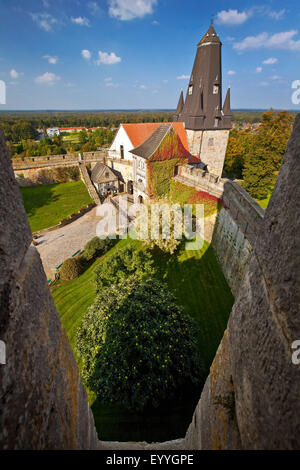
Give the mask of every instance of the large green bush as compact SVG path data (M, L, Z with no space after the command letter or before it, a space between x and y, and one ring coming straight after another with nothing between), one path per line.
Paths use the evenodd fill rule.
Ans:
M83 379L88 387L96 393L99 400L103 402L112 402L122 405L131 410L141 411L147 406L158 406L163 400L178 397L182 391L193 384L200 385L203 381L203 367L196 341L197 333L194 321L175 303L175 299L164 284L155 279L141 281L134 275L117 284L103 289L85 315L82 323L77 332L77 349L81 358Z
M65 280L72 280L76 278L81 274L82 270L82 264L80 259L74 258L70 258L65 260L60 269L59 272L60 279Z
M150 252L145 250L139 251L129 245L123 249L119 249L112 255L103 260L95 270L95 280L98 294L104 287L110 286L113 283L117 284L117 283L131 275L135 274L139 280L152 276L155 272L153 265L153 260Z
M84 250L83 257L88 261L89 261L103 255L104 254L110 249L112 245L112 241L108 238L104 239L100 239L99 237L94 237L85 245Z

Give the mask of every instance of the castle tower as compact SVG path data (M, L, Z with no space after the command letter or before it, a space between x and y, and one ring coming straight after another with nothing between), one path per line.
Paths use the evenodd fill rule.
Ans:
M185 103L181 95L173 121L180 121L184 123L191 153L199 156L201 160L207 167L210 172L215 174L221 176L224 162L229 133L231 127L230 90L228 90L223 108L222 105L222 79L221 52L222 44L214 28L213 23L211 23L210 27L197 46L197 51L189 83Z

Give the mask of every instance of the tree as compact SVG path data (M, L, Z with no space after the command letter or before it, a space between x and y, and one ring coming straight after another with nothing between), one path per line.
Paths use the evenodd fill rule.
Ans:
M65 260L60 269L59 272L60 279L65 280L72 280L76 278L80 275L82 271L82 267L80 259L74 258L70 258Z
M174 297L164 284L155 279L148 279L141 282L136 276L132 276L103 290L86 313L77 333L77 347L82 363L82 375L87 386L97 394L98 399L104 402L114 402L132 410L140 411L149 406L157 406L165 399L169 400L183 393L183 389L203 382L203 367L197 344L197 330L194 322L175 301Z
M105 287L109 286L113 283L117 283L135 273L137 279L141 280L153 275L155 272L153 265L153 260L149 251L143 250L137 251L130 245L122 249L120 248L116 250L114 254L103 260L95 270L95 281L98 293Z
M171 211L172 206L167 198L160 197L151 202L146 201L143 207L143 211L138 216L135 221L132 229L140 239L144 242L145 246L152 250L156 247L162 251L167 253L172 254L179 248L182 239L177 239L176 229L180 224L180 233L182 236L182 213L179 205L178 207L178 211ZM148 228L146 238L144 238L144 228ZM158 232L153 234L151 229ZM157 217L153 216L156 212Z
M230 133L227 147L225 160L224 165L223 174L225 177L241 179L244 166L244 160L247 153L248 142L249 142L252 136L242 131L238 131L234 129Z
M276 114L273 109L263 114L262 123L257 134L254 135L251 143L249 152L245 159L245 166L243 172L244 182L244 186L251 196L260 199L267 198L271 187L274 183L284 155L289 137L291 132L291 128L294 116L287 111L281 111Z
M104 239L100 239L99 237L94 237L85 245L84 250L83 256L85 260L89 261L103 255L104 254L109 250L112 245L112 241L108 238Z

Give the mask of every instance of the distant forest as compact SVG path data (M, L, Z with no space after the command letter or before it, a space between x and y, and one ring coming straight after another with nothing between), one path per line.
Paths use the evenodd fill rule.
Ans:
M30 139L34 140L38 139L37 129L46 129L50 127L84 126L89 128L99 126L113 128L117 128L122 123L137 122L167 122L172 121L174 112L173 110L165 111L156 110L158 111L129 111L69 112L64 111L20 112L7 111L0 113L0 125L4 133L5 141L16 144L23 140ZM263 112L262 110L253 111L243 110L233 111L233 121L237 123L246 122L252 123L261 121Z

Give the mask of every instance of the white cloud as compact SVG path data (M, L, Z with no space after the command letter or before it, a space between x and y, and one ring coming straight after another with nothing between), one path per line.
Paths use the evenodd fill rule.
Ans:
M259 73L263 72L262 71L262 67L260 66L256 68L256 72Z
M85 49L81 51L81 54L84 59L89 60L90 60L92 55L90 51L86 49Z
M115 83L113 82L111 77L107 78L105 78L104 80L105 82L105 86L107 87L111 87L116 88L120 85L117 83Z
M121 58L117 56L114 52L109 53L100 51L99 50L98 55L99 59L96 62L97 65L103 64L108 65L112 65L121 62Z
M268 13L269 16L274 19L277 20L281 19L285 14L286 10L284 9L281 10L277 12L277 11L270 10Z
M177 76L177 79L180 80L186 80L190 78L189 75L180 75L182 76Z
M296 30L292 30L290 31L282 32L271 35L265 32L261 33L256 36L249 36L240 42L234 44L233 47L236 50L241 52L245 50L254 49L270 48L271 49L279 49L296 51L300 51L300 40L294 40L294 36L299 32Z
M90 1L87 6L88 6L88 7L93 15L97 15L101 10L100 6L99 5L96 1Z
M228 75L234 75L237 73L233 70L229 70L228 73Z
M246 11L240 12L238 10L234 9L230 9L228 10L223 10L217 13L216 18L216 23L218 24L231 25L239 25L244 23L251 15L251 13Z
M71 18L71 22L80 26L85 26L90 27L90 23L88 19L84 17L80 17L80 16L76 18L72 17Z
M263 64L268 65L272 65L278 62L278 59L276 58L270 58L265 60L264 59Z
M36 14L31 13L31 16L33 20L37 23L40 28L48 32L52 31L53 25L57 24L58 22L51 14L45 13L34 13Z
M13 79L17 79L19 77L19 73L14 69L11 69L10 74L11 78Z
M135 18L141 18L148 14L153 13L153 7L157 4L157 0L109 0L109 16L125 21L131 20Z
M55 56L46 55L42 57L42 58L47 60L49 64L55 65L57 63L58 59L58 58L59 57Z
M45 84L52 85L56 82L60 80L60 77L59 77L53 73L47 72L44 73L44 74L35 78L35 82L39 84Z

